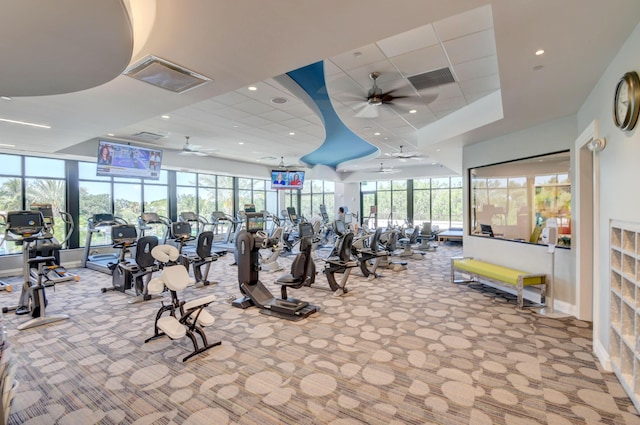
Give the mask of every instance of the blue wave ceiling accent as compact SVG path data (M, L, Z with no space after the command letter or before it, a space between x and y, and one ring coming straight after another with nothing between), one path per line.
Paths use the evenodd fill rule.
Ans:
M335 111L328 95L326 87L323 62L321 61L286 73L307 94L315 104L325 127L325 139L321 146L299 160L311 166L321 164L336 169L338 165L344 162L360 158L371 157L379 155L379 149L352 132L341 120Z

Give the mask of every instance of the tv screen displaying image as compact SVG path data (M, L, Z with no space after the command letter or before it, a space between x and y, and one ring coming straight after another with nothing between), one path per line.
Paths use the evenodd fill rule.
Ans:
M135 178L135 177L159 180L162 158L162 150L158 149L146 148L112 142L113 141L99 140L98 144L97 163L97 176L109 176Z
M303 171L272 170L271 177L271 189L302 189L304 184L305 172Z

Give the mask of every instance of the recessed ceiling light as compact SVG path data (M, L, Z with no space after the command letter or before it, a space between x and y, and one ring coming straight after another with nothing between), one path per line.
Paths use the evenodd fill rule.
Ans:
M52 126L42 124L38 124L34 123L20 121L7 119L0 118L0 121L15 124L30 126L41 128L50 129L51 127Z
M161 118L166 120L171 118L170 117L169 115L168 115L162 115Z
M410 115L411 114L413 114L417 113L417 110L413 109L411 110L409 110Z
M295 134L296 133L292 131L290 132L289 133L290 136L294 136Z
M535 53L536 57L537 56L543 55L545 51L543 50L545 49L538 49Z
M114 137L116 135L113 133L108 133L107 135L111 137Z
M12 148L16 146L13 144L8 144L0 143L0 147L10 147Z
M238 142L239 145L243 145L245 143L241 141L242 142Z
M440 149L436 149L437 152L440 152L442 150Z
M431 165L436 165L437 163L436 162L432 162Z
M237 128L240 126L236 125L232 125L233 128Z
M11 101L12 99L11 97L7 96L0 96L0 99L7 101Z
M249 86L248 89L250 91L256 91L257 89L257 87L253 86Z
M378 132L375 132L374 135L376 136L378 136L382 133Z

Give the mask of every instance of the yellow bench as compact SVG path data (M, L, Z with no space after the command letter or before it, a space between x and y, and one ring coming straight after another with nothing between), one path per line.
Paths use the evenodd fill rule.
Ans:
M541 303L544 304L546 293L546 274L533 274L523 271L510 268L471 258L455 257L451 259L451 279L452 283L460 283L469 282L481 278L502 285L506 284L515 286L517 290L517 308L522 309L524 305L523 294L523 290L525 286L540 286ZM455 271L459 271L471 276L471 280L455 280Z

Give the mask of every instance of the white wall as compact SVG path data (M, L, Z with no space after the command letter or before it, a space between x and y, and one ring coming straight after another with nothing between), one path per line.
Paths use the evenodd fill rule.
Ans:
M594 337L594 347L602 346L608 353L609 339L609 292L610 288L609 267L609 224L611 220L616 219L640 223L640 198L638 190L640 179L640 131L638 127L631 133L622 132L613 125L612 116L614 90L618 81L626 72L634 70L640 73L640 25L638 25L618 53L596 85L577 115L578 128L583 129L592 121L598 120L599 137L607 139L606 149L600 153L600 200L599 205L600 215L599 230L600 242L599 247L600 257L597 261L596 268L599 272L594 283L596 293L594 319L594 328L598 331ZM604 364L609 359L600 358ZM600 321L595 327L595 320Z
M570 116L512 134L465 147L463 151L464 188L463 192L464 217L469 217L469 187L468 172L469 168L559 151L571 149L578 134L575 116ZM470 220L466 219L464 223L463 251L464 255L523 270L534 273L551 273L552 257L545 246L468 235ZM558 311L574 315L576 302L575 297L573 255L571 249L557 249L555 255L554 287L553 292L555 301L554 306Z

